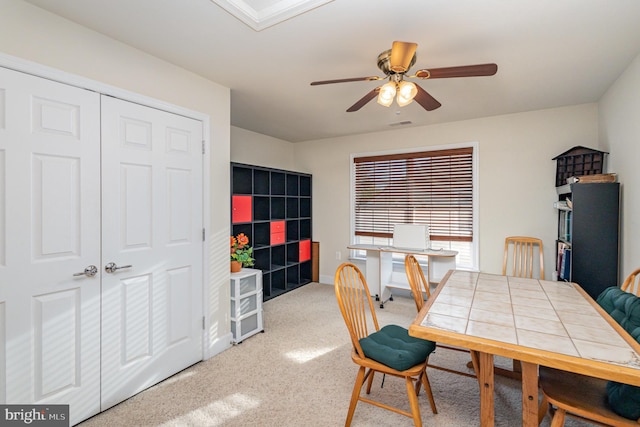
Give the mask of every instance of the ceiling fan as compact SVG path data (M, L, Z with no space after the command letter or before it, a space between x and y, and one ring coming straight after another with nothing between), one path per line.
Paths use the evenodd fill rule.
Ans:
M390 80L386 83L372 90L350 107L347 112L356 112L374 98L378 96L378 103L385 106L390 106L396 96L398 105L403 106L409 104L414 100L426 110L431 111L438 108L442 105L427 92L419 86L412 82L406 81L405 78L433 79L443 78L483 76L490 76L497 73L497 65L493 63L428 69L420 69L413 75L406 75L409 69L415 64L417 43L394 41L391 49L383 52L378 56L377 64L379 69L384 73L385 77L372 76L310 82L312 86L318 85L359 81Z

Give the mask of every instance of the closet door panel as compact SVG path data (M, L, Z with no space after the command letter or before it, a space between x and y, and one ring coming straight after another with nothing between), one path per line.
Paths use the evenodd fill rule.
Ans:
M128 266L103 275L102 320L103 355L102 360L102 406L103 410L189 366L202 358L202 240L202 122L109 97L102 98L103 219L103 264L114 263L120 267Z
M100 394L100 272L92 276L83 274L87 267L100 265L100 171L99 94L0 67L0 341L0 401L8 403L70 404L71 423L77 422L99 412Z

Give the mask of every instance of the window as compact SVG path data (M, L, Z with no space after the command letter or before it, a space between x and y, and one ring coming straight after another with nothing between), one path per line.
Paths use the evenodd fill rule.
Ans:
M460 147L436 149L422 151L380 154L360 154L353 157L352 169L353 185L353 237L356 244L392 245L393 224L429 224L431 247L458 250L457 266L464 268L477 269L476 199L475 195L476 157L477 148L474 144Z

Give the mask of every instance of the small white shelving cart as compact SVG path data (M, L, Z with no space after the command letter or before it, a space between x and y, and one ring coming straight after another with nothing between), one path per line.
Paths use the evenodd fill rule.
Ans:
M234 343L240 343L245 339L259 332L263 332L263 317L262 303L263 299L262 290L262 271L258 269L244 268L239 273L231 273L230 283L231 287L231 328Z

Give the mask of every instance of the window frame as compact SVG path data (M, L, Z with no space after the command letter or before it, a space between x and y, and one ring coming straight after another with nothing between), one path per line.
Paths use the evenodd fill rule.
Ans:
M477 141L463 143L442 145L425 146L392 150L369 152L351 153L350 158L350 236L351 244L358 244L360 236L356 236L355 231L356 227L355 212L355 164L354 159L361 157L393 155L416 153L417 152L425 152L471 148L473 152L472 157L472 184L473 188L472 205L472 213L473 217L472 224L473 230L472 232L473 236L470 245L470 263L466 264L461 264L457 259L457 267L474 271L478 271L479 261L479 173L478 167L479 163L479 145ZM350 250L350 258L355 259L364 259L363 252L355 250Z

